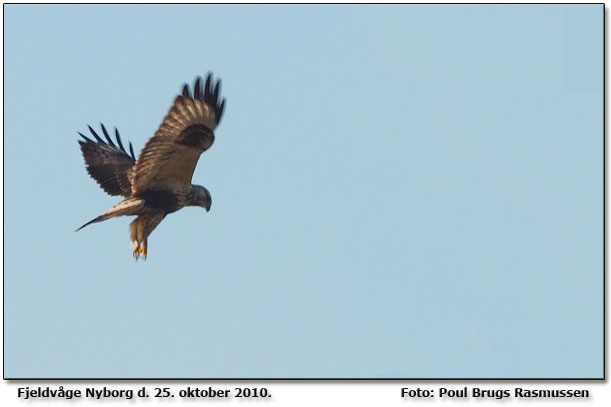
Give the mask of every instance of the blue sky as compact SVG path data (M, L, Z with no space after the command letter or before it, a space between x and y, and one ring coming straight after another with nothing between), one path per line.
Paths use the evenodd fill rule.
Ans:
M295 377L299 378L486 377L602 377L603 180L602 5L270 6L38 6L6 5L5 10L4 122L5 174L5 376L10 377ZM189 207L167 217L149 238L149 260L135 263L129 245L128 218L113 219L75 233L74 229L117 203L86 175L76 134L100 123L116 128L138 151L154 133L183 84L210 71L222 78L227 107L212 148L202 156L192 180L212 191L212 211Z

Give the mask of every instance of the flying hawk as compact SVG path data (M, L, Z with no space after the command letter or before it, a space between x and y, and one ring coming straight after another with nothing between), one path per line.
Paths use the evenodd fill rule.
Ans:
M186 84L153 137L146 143L137 160L130 142L128 153L124 147L117 129L115 128L116 145L102 123L101 127L105 141L88 125L95 141L79 133L84 140L78 140L88 172L107 194L126 198L101 215L80 227L79 230L90 224L125 215L138 215L130 225L131 243L134 248L133 255L137 260L141 254L146 260L148 237L165 216L187 206L200 206L209 211L211 206L211 195L205 187L190 184L199 156L210 147L214 140L214 130L221 120L226 99L219 100L221 80L213 81L212 74L208 74L204 88L200 77L196 78L192 94Z

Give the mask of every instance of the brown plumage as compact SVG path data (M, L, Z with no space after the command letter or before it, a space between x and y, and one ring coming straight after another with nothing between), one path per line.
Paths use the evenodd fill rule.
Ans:
M146 258L148 236L167 214L178 210L185 206L202 206L208 211L211 205L211 195L205 187L191 184L191 178L201 153L207 150L214 143L214 130L221 120L226 100L220 100L220 79L214 83L210 73L202 89L200 76L195 81L192 95L186 84L153 137L147 142L136 161L131 142L127 153L116 127L115 132L116 145L103 124L101 126L106 142L89 126L93 139L79 133L84 140L78 140L90 175L109 195L119 195L126 198L103 214L82 226L78 230L92 223L100 222L110 218L125 215L139 215L130 225L131 238L136 259L141 254Z

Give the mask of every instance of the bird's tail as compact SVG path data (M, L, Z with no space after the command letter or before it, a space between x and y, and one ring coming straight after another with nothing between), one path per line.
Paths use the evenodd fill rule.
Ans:
M86 223L75 231L78 231L91 224L101 222L108 219L115 217L126 215L134 215L138 214L140 209L144 206L144 200L136 198L129 198L122 201L110 208L108 211Z

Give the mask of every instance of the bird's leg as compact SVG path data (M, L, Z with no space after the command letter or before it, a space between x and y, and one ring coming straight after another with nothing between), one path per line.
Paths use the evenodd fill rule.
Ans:
M142 255L144 259L145 261L147 257L147 242L145 241L140 243L139 250Z
M141 248L138 242L136 241L137 242L132 242L132 246L134 247L133 255L136 261L139 257L140 256Z

